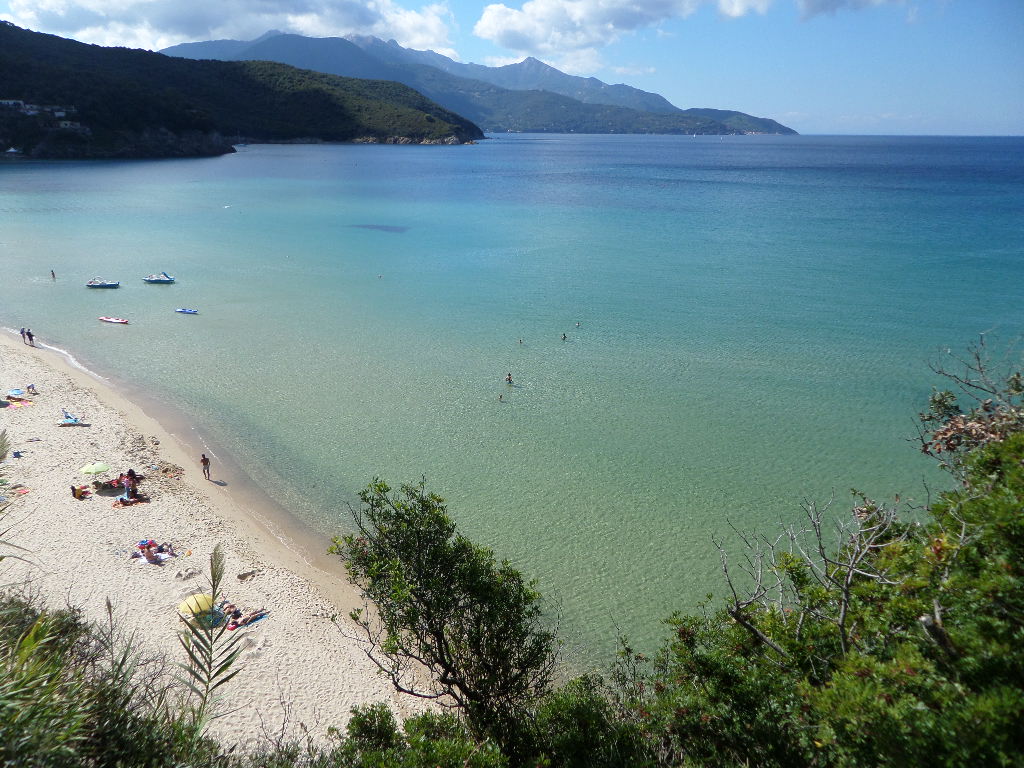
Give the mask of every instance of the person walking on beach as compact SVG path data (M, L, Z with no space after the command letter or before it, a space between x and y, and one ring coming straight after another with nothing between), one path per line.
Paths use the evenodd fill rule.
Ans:
M28 345L34 346L34 336L30 329L25 329L25 336L27 340Z
M210 480L210 460L205 454L201 454L201 463L203 474L205 479Z
M23 344L27 344L26 331L26 330L23 326L20 330L20 333L23 340Z

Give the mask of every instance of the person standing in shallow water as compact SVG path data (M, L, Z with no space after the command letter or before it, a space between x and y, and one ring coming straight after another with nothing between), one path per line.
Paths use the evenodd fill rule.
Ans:
M30 329L25 329L25 336L27 340L28 345L34 346L34 336Z
M210 480L210 460L205 454L201 454L201 463L203 474L205 479Z
M51 279L55 281L56 279L55 271L53 270L51 270Z
M23 326L20 330L20 333L23 340L23 344L27 344L26 330Z

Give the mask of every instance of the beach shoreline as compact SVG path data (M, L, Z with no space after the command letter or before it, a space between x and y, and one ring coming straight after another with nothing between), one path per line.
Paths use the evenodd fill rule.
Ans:
M0 409L0 429L6 429L12 450L21 454L3 464L3 478L28 489L24 494L9 492L8 540L27 551L27 562L7 561L3 583L26 580L52 607L65 604L80 608L86 620L104 621L108 598L125 630L134 633L143 649L178 659L176 605L190 593L206 591L209 555L219 543L228 557L224 596L247 608L270 608L270 617L245 630L242 672L229 687L230 713L214 722L211 733L223 739L251 740L257 733L298 735L304 728L317 738L330 726L343 727L353 706L384 702L404 717L422 706L398 697L343 627L350 624L347 614L361 603L339 560L325 554L329 541L306 528L252 485L239 481L241 468L230 468L227 483L218 474L227 470L216 457L210 482L203 478L196 445L164 424L108 380L88 371L56 350L22 345L15 336L0 332L0 386L5 390L34 384L39 392L30 405ZM74 499L69 488L92 480L78 469L94 460L109 463L112 477L131 466L146 477L139 490L152 501L127 508L112 508L112 496L92 494L85 500ZM128 557L136 541L147 538L172 542L180 555L159 567ZM59 427L62 407L80 417L89 427Z

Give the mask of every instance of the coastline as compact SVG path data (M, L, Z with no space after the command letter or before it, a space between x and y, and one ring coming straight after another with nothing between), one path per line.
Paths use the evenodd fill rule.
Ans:
M204 480L193 447L107 381L92 376L56 352L22 345L0 332L0 389L35 385L39 392L31 406L0 408L0 429L6 429L12 450L23 454L4 463L3 478L29 488L24 495L8 493L7 540L25 550L26 561L4 561L3 584L25 582L52 606L66 604L80 608L86 620L105 621L108 598L120 625L147 653L161 653L179 662L177 604L190 593L206 591L209 555L219 542L226 555L225 596L246 609L269 608L271 616L244 630L241 672L226 688L225 715L211 724L211 734L228 742L249 741L260 733L298 735L305 728L313 738L323 737L328 726L343 727L353 706L385 702L400 716L419 710L423 704L398 697L354 641L334 625L351 626L347 613L360 602L339 561L324 554L327 542L280 519L266 499L242 484L222 482L216 457L211 482ZM72 497L69 486L90 481L78 469L93 460L109 463L112 477L131 466L146 477L139 489L152 501L127 508L112 508L113 497L93 494L81 501ZM135 543L145 537L173 543L179 555L159 567L128 557ZM59 427L62 407L81 417L90 427Z

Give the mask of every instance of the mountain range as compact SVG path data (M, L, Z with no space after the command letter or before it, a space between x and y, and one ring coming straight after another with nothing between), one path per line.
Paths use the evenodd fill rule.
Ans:
M230 61L268 60L341 76L397 81L417 90L444 107L470 119L486 131L682 134L797 133L772 119L755 117L738 111L700 108L680 109L661 96L625 85L610 85L596 79L571 76L532 58L502 68L460 63L435 52L414 50L373 37L361 36L317 38L272 31L252 41L220 40L180 44L160 51L169 56Z
M416 90L393 81L346 78L268 61L191 61L147 51L95 46L23 29L5 21L0 25L0 148L12 147L34 157L152 157L214 155L233 151L231 141L357 141L399 143L464 143L484 136L478 126L429 100Z

